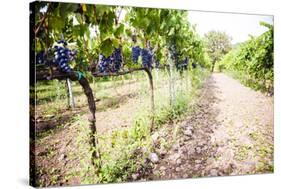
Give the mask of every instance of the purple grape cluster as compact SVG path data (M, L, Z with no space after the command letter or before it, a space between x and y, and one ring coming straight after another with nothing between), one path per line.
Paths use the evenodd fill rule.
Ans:
M152 68L152 61L153 55L150 49L147 49L145 48L141 50L142 63L143 67L148 68Z
M197 66L197 64L193 62L192 64L192 68L195 69Z
M71 51L67 46L67 42L63 40L59 40L57 45L54 46L54 49L49 49L47 53L43 51L40 51L36 56L36 64L42 64L50 66L51 65L57 66L60 70L61 72L68 73L72 71L72 70L69 65L69 62L73 60L77 54L77 50ZM47 57L53 57L52 59L48 59ZM54 55L53 56L48 54L52 53Z
M47 57L47 53L46 55L45 51L40 51L40 52L36 54L36 64L41 65L47 65L48 64Z
M178 60L176 66L176 67L178 70L182 70L187 69L189 61L188 57L184 57L186 58L184 60L179 62Z
M121 48L116 48L112 54L108 57L106 57L102 54L100 55L99 60L98 69L99 67L99 72L103 73L118 72L120 69L122 65L122 57Z
M189 61L188 57L186 57L183 62L183 65L187 66L189 62Z
M67 46L68 45L66 41L62 39L56 42L59 44L63 44L63 46Z
M143 67L148 68L152 68L153 56L152 48L145 48L143 49L138 46L134 46L133 48L132 46L132 58L134 63L137 64L138 62L139 56L143 57L142 58L142 63Z
M110 72L110 69L111 61L110 57L107 57L107 58L103 55L101 54L99 57L99 65L98 63L99 72L104 73Z
M54 52L55 56L54 63L59 67L62 72L68 73L72 71L72 70L68 64L72 59L73 55L74 57L74 52L71 52L71 50L67 48L65 44L67 42L63 41L59 41L58 44L63 43L63 46L57 46L57 45L53 48L55 49Z
M138 62L139 57L141 53L141 48L139 46L136 46L132 47L132 58L134 63L137 64Z

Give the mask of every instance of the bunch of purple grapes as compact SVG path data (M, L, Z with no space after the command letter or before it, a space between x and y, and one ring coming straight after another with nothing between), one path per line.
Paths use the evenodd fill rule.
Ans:
M194 69L198 66L197 65L194 61L192 64L192 68Z
M108 57L106 57L102 54L100 55L99 60L98 69L99 67L99 72L103 73L118 72L120 69L122 65L122 57L121 48L116 48L112 54Z
M67 46L67 42L63 40L59 40L58 43L60 46L56 45L54 47L54 52L55 58L53 59L53 63L57 66L58 66L61 71L67 73L71 72L72 70L69 65L69 62L72 61L77 53L77 50L71 51ZM60 45L61 43L62 45Z
M135 46L133 47L132 48L132 58L134 63L137 64L138 62L139 57L141 53L141 49L142 50L139 46Z
M178 70L182 70L187 69L189 61L188 57L184 57L186 58L184 60L179 62L178 60L176 66L176 67Z
M44 53L46 52L42 50L41 52L40 50L40 52L36 54L36 64L41 65L47 65L48 63L47 57L47 53Z
M48 49L48 52L42 51L36 54L36 64L43 64L49 66L53 65L59 68L61 72L68 73L72 71L72 70L69 65L69 62L73 60L77 54L77 50L71 51L67 46L67 42L63 40L59 40L57 45L54 46L54 49ZM52 57L50 58L48 60L48 57Z
M116 48L112 55L112 59L111 57L113 64L114 62L113 71L114 72L115 72L119 71L122 65L122 55L121 48Z
M142 63L143 67L148 68L152 68L152 61L153 55L150 49L147 49L145 48L141 50Z
M103 55L101 54L99 57L99 65L98 63L99 72L104 73L110 72L110 68L109 70L111 64L111 60L110 57L107 57L107 58Z
M183 62L183 66L186 70L187 69L189 61L188 57L186 57Z
M132 46L132 58L134 63L137 64L138 62L139 57L141 56L142 58L142 63L143 67L148 68L152 68L153 56L152 48L146 48L142 49L138 46L134 46L133 48Z

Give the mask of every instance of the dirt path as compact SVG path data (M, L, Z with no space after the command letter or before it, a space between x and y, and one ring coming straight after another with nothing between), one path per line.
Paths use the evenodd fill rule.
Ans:
M214 73L208 80L204 86L200 97L194 108L195 110L185 121L180 123L181 132L173 146L166 152L160 149L156 151L160 158L159 162L152 165L151 173L144 174L141 179L151 180L184 178L208 176L238 175L247 174L273 172L273 99L242 85L237 81L221 73ZM164 136L168 140L170 136Z

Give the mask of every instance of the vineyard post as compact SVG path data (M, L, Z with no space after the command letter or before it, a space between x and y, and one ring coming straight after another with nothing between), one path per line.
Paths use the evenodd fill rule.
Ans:
M151 96L151 114L152 114L150 127L150 131L152 132L154 128L154 118L155 110L154 95L154 90L153 79L151 71L149 68L146 68L144 69L148 76L150 86Z
M187 73L184 74L186 85L186 91L189 92L189 76L188 67L186 71L185 72Z
M173 80L173 63L171 59L169 58L168 57L169 67L168 71L169 75L169 91L170 101L170 105L172 106L174 102L174 88L173 83L174 85Z
M68 77L66 80L66 84L68 99L68 104L70 108L75 108L75 105L73 93L71 83L71 81Z
M159 80L159 71L157 67L155 70L155 74L156 82L157 84Z
M174 66L173 65L175 64L171 63L170 67L171 71L170 69L171 73L171 77L172 85L171 84L172 90L172 101L174 105L175 99L175 83L176 85L175 81Z

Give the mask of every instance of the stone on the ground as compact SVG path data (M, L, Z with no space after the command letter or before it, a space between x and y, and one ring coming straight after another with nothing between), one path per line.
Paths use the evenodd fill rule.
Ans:
M149 160L154 163L157 163L159 160L159 158L157 154L155 153L150 153L149 156Z
M157 132L155 133L151 136L153 143L156 143L159 136L159 133Z
M197 164L199 164L203 161L199 160L195 160L196 165Z
M66 158L66 155L65 154L61 154L59 158L58 157L58 161L61 161Z
M172 146L173 151L178 151L178 150L180 147L181 146L177 143Z
M176 162L177 160L178 159L179 159L181 155L178 153L173 153L175 154L171 154L169 157L170 160Z
M165 155L167 152L168 151L164 148L160 148L162 149L159 149L159 154L161 155Z
M210 172L210 176L218 176L218 171L216 169L212 169Z
M201 148L200 147L196 147L195 149L196 153L200 154L201 152Z
M137 173L133 174L132 173L132 178L133 180L137 180L139 176L139 174Z
M193 155L195 153L195 149L194 148L190 148L187 152L188 152L188 155Z
M165 171L166 169L166 167L164 166L162 166L158 169L161 171Z
M188 129L187 129L183 131L184 135L188 136L189 137L193 136L192 135L192 130Z
M176 164L179 165L183 162L182 161L181 159L177 159Z

